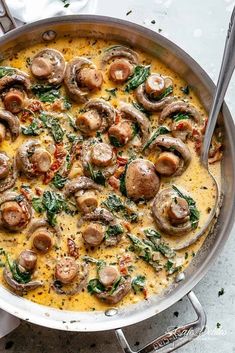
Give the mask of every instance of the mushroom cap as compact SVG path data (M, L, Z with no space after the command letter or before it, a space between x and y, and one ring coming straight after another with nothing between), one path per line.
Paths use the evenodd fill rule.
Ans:
M143 199L148 200L152 199L157 193L159 189L160 185L160 180L157 174L153 163L148 160L142 159L136 159L128 165L126 170L125 181L127 196L132 199L136 201L143 198Z
M24 72L14 68L13 70L13 74L8 76L5 76L0 79L0 93L4 92L6 90L15 86L19 86L23 88L25 91L29 91L31 86L31 83L28 75Z
M85 176L80 176L68 182L65 185L64 189L64 193L65 197L69 197L71 195L75 195L78 191L83 190L92 190L92 189L101 191L102 189L102 187L89 178Z
M94 68L95 68L95 66L92 62L92 61L84 57L76 57L73 59L68 63L65 71L64 82L70 96L75 102L80 103L85 103L87 100L87 96L90 90L85 87L80 87L78 82L77 81L77 77L79 72L83 67L88 66Z
M160 115L159 122L161 124L169 117L178 113L184 113L189 114L192 119L197 123L200 124L203 122L201 116L195 107L192 105L183 101L174 101L167 105L162 111Z
M114 122L116 114L115 110L112 105L103 99L93 98L95 99L91 99L85 104L84 109L87 110L93 110L97 111L100 116L102 120L101 126L99 129L100 131L104 131L108 129Z
M110 291L104 292L97 294L96 293L97 298L102 299L100 300L104 301L109 304L115 304L121 301L128 293L131 289L131 277L129 276L126 278L122 277L121 281L116 290L111 294L110 295Z
M51 84L56 85L60 84L63 80L64 79L65 67L65 61L63 55L57 50L47 48L49 49L44 49L39 52L33 57L32 62L33 64L34 59L42 58L48 60L52 68L48 73L48 76L46 76L46 80ZM32 69L32 64L31 66L31 71ZM45 79L45 77L42 78Z
M137 65L139 61L138 55L136 52L129 48L121 45L116 45L105 50L102 60L102 66L105 66L109 61L114 59L117 58L126 58L131 63Z
M6 124L10 131L12 140L14 141L19 135L20 133L20 123L18 117L10 112L6 110L2 109L0 109L0 122Z

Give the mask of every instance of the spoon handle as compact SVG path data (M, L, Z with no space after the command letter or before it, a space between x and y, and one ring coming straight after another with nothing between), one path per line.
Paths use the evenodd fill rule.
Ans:
M201 161L206 168L208 164L208 155L211 141L219 113L224 100L227 89L229 83L235 67L235 6L234 8L231 17L227 34L222 62L218 80L209 117L201 152Z

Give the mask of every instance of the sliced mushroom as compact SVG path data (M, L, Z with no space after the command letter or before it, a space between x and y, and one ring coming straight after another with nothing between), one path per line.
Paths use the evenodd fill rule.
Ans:
M70 257L66 257L59 261L56 267L56 271L55 275L57 279L53 282L52 287L57 294L71 296L76 294L82 291L87 284L88 274L88 267L86 263L79 263L74 261L76 260ZM74 273L76 275L73 277ZM64 279L66 282L65 284Z
M96 66L88 59L84 57L76 57L68 63L66 68L64 80L66 87L71 98L78 103L84 103L87 101L87 97L90 91L96 89L100 88L103 82L102 73L96 69Z
M18 194L14 192L5 192L0 198L0 227L7 229L10 231L20 231L26 227L29 222L31 218L32 212L31 207L28 202L23 196Z
M7 284L14 290L22 293L30 291L35 289L43 285L43 282L38 280L30 281L27 283L19 283L14 279L12 274L9 268L7 267L5 267L3 272L3 276Z
M60 84L63 80L65 71L65 61L63 55L58 51L54 49L47 49L42 50L33 57L31 65L31 71L34 76L39 79L47 80L50 84L56 85Z
M102 173L102 175L106 178L112 175L115 171L117 167L116 160L116 156L113 152L111 146L105 143L96 141L95 143L94 138L83 143L81 158L82 164L84 169L84 173L88 176L92 176L92 173L97 173L98 171ZM92 167L92 172L91 170Z
M6 128L4 124L0 123L0 143L1 143L5 140L6 136Z
M9 130L11 134L11 137L13 141L19 136L20 132L20 123L18 117L14 115L10 112L6 110L2 109L0 109L0 123L6 125Z
M159 189L160 185L160 181L158 176L155 170L154 164L148 160L142 159L136 159L130 163L127 167L125 177L125 183L127 195L130 199L131 198L136 201L142 199L148 200L153 198L157 193Z
M120 102L120 104L119 111L124 115L125 119L129 119L132 121L136 122L139 126L141 131L142 137L142 144L144 145L147 141L149 137L150 131L150 122L148 118L141 112L138 110L132 105L124 102Z
M129 48L121 45L116 45L105 50L105 52L102 59L102 63L103 67L105 65L111 60L118 58L124 58L128 60L131 63L135 65L137 65L139 60L138 58L138 54L136 52Z
M82 233L82 236L85 242L90 246L97 246L101 244L105 236L104 229L104 228L101 224L97 223L90 223L84 230Z
M136 96L137 100L146 110L151 111L160 111L167 106L174 100L174 96L168 96L164 97L164 92L168 87L172 86L172 81L169 77L164 77L154 73L147 78L146 82L139 85L135 92L136 92Z
M29 140L22 144L19 148L17 152L16 159L18 170L22 172L26 177L31 178L46 172L49 170L52 162L52 158L49 152L42 148L40 142L37 140Z
M167 135L160 135L151 143L149 147L150 149L161 148L161 147L170 151L172 151L172 155L167 154L167 158L165 158L166 154L164 152L164 160L161 155L157 158L161 158L161 165L160 169L157 165L157 170L161 173L163 170L163 175L171 176L173 177L181 175L185 171L189 165L191 161L191 154L189 148L179 139L171 137ZM173 158L173 154L177 153L177 155L181 159ZM163 168L163 162L165 162L165 168ZM156 165L159 164L157 160ZM160 162L159 165L160 167Z
M112 266L103 266L98 272L100 282L106 287L110 287L111 286L120 278L120 274L116 267Z
M112 305L117 303L121 301L128 293L131 289L131 278L129 277L126 278L122 277L120 282L116 290L115 290L111 295L109 290L98 294L96 294L97 298L98 298L107 303Z
M15 183L17 176L16 170L15 161L11 162L10 159L5 152L0 152L0 192L3 192L8 189L12 187Z
M164 123L166 119L178 113L184 113L189 115L197 124L201 124L202 122L202 118L201 116L194 106L188 103L181 101L175 101L165 107L161 113L159 120L160 125L161 124Z
M184 199L180 198L176 191L171 188L167 188L158 193L155 198L153 202L152 209L152 213L155 221L160 230L161 230L168 235L182 235L189 232L193 229L189 216L189 210L186 204Z
M30 250L23 250L20 254L18 258L18 265L19 265L24 269L27 271L32 271L35 269L37 261L37 255L34 251Z
M133 125L130 121L126 120L122 120L117 124L111 126L108 131L109 137L111 144L115 146L116 147L124 146L126 144L133 138Z

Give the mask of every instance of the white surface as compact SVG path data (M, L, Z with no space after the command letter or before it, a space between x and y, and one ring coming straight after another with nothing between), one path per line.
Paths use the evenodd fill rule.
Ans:
M216 81L218 75L229 18L235 1L228 0L120 0L116 1L104 0L98 0L96 13L126 19L140 24L155 30L162 29L161 34L169 38L185 50L208 72L212 79ZM205 309L208 319L207 330L202 336L185 347L178 350L179 353L216 353L230 353L235 352L235 263L234 255L235 250L235 227L224 249L222 254L203 280L195 288L195 292ZM51 352L70 352L121 353L113 333L85 334L60 333L46 329L41 329L24 323L24 326L19 328L11 335L0 341L0 353L5 352L5 343L10 340L14 342L11 352L40 352L44 351ZM149 320L134 327L126 330L127 335L136 350L160 333L164 332L167 328L183 324L193 319L193 313L185 299L159 315L155 319ZM228 91L226 100L233 115L235 116L235 75ZM225 295L218 297L218 293L221 288L225 288ZM30 328L29 340L22 339L22 335L26 334ZM178 318L174 316L175 311L179 313ZM127 17L126 14L129 10L133 10ZM218 323L222 324L220 328L216 328ZM152 24L153 19L156 23Z

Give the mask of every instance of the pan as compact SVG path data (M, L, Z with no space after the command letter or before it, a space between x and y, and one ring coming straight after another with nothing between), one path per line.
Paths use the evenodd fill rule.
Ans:
M21 319L40 325L61 330L90 332L92 331L115 330L119 341L125 353L133 353L123 333L122 328L137 323L154 316L171 306L186 295L197 313L197 320L181 326L157 338L138 352L142 353L153 352L171 352L195 338L206 328L206 314L192 290L195 285L203 278L221 251L227 240L233 224L235 211L234 195L235 191L235 129L232 117L225 103L222 108L221 120L220 122L223 127L225 136L225 146L222 164L222 189L223 201L215 228L206 239L202 247L186 270L177 277L175 282L162 296L152 296L150 300L131 305L126 307L109 309L105 312L82 312L62 311L34 303L13 294L0 285L0 308ZM119 41L124 44L139 48L152 55L157 57L183 78L192 86L207 111L209 111L215 87L212 81L207 74L189 55L176 45L159 34L143 27L126 21L108 17L92 15L76 15L51 18L39 21L17 28L15 23L4 1L0 0L3 9L0 13L0 21L4 34L0 39L0 60L13 55L24 48L37 43L49 42L69 34L70 36L100 38Z

